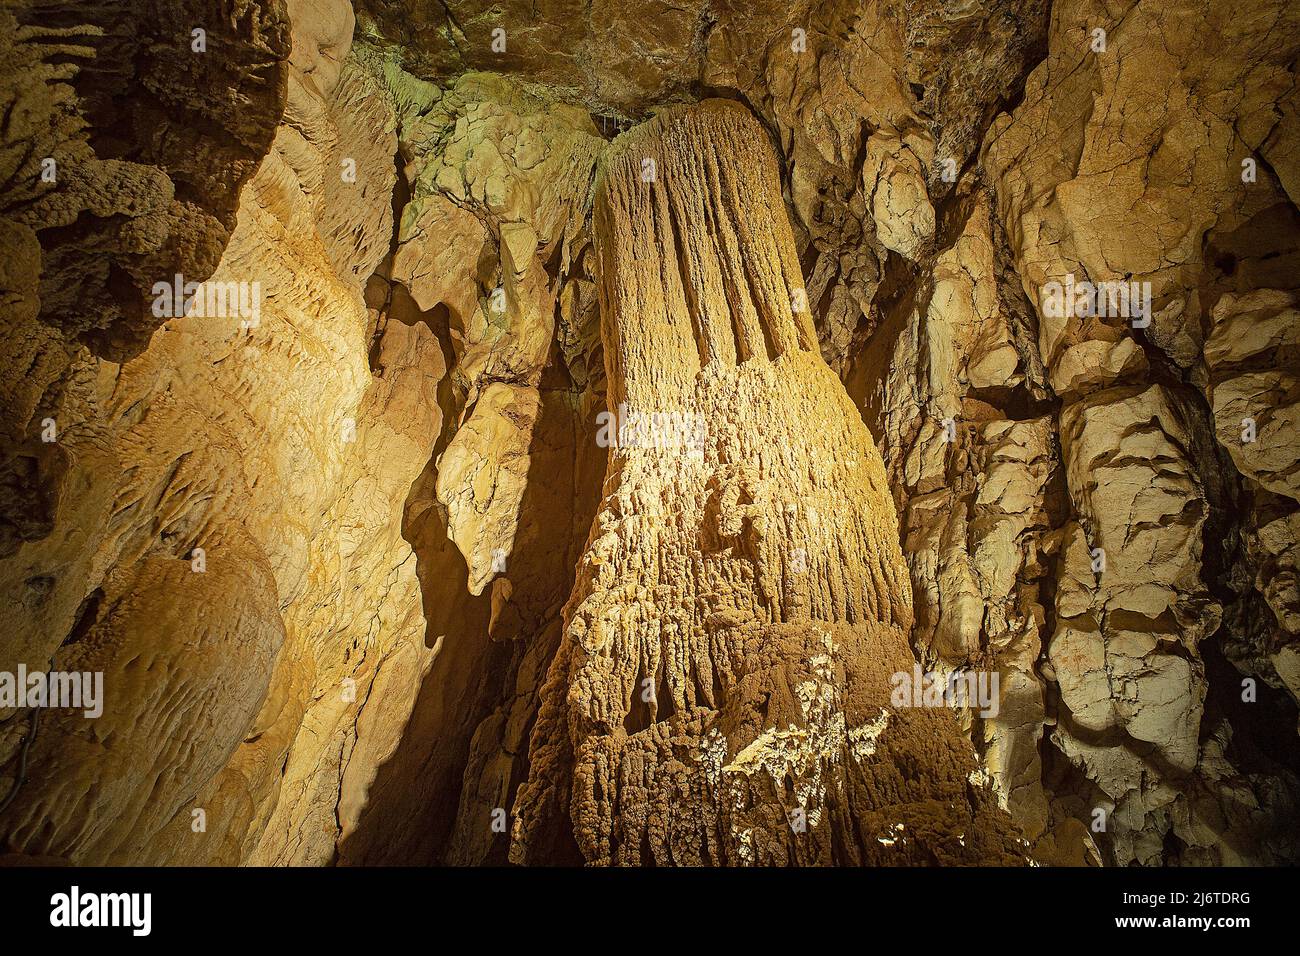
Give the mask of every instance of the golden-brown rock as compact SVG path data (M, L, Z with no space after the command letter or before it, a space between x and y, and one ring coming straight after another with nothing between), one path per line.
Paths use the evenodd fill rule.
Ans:
M516 801L512 860L540 863L557 851L555 834L571 827L581 856L592 863L698 864L1008 862L1018 856L1013 826L984 792L967 784L976 764L949 711L891 705L891 676L909 670L910 588L879 456L842 388L817 351L790 234L778 203L776 169L761 129L745 109L722 100L667 111L615 142L598 187L595 229L601 264L602 316L611 407L622 419L613 430L605 492L566 614L566 631L542 695L529 780Z

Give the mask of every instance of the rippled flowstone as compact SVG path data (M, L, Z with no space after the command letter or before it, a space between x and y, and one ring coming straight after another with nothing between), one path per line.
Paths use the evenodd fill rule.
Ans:
M890 676L910 669L911 591L879 454L842 386L818 353L768 143L750 113L727 101L669 110L615 142L598 182L595 217L611 407L660 416L653 444L641 433L611 451L605 491L566 613L565 635L542 695L531 773L517 800L512 859L543 864L568 829L587 862L623 864L1008 863L1019 856L1015 827L976 780L974 754L949 710L890 706ZM674 440L664 439L664 422L676 423Z

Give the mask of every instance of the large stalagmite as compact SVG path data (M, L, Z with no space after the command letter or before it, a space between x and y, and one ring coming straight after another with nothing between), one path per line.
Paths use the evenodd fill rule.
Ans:
M806 863L1275 864L1300 860L1300 279L1300 5L1288 0L687 0L8 0L0 5L0 730L0 861L205 864ZM14 698L15 676L47 669L103 674L102 714ZM1047 289L1119 282L1150 312L1048 307ZM913 670L983 680L992 706L946 706ZM202 283L204 309L174 301L180 283Z
M615 411L605 491L565 616L567 630L542 695L531 777L519 794L511 858L532 864L564 859L570 822L579 853L590 863L1010 863L1018 855L1013 825L979 785L973 753L949 710L891 706L891 675L910 672L911 590L881 459L856 409L818 351L770 145L751 113L733 102L716 100L664 112L614 143L598 182L595 215L610 409Z

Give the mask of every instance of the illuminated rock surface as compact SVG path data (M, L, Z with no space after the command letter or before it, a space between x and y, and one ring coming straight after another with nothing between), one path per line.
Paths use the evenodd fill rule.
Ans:
M0 564L0 669L102 671L104 714L0 706L0 841L11 856L97 863L709 863L1276 863L1300 860L1300 459L1296 75L1300 9L1288 1L840 0L818 3L333 0L14 0L0 14ZM925 671L997 675L995 709L896 706L890 684L917 664ZM1052 309L1043 290L1064 281L1148 283L1149 315ZM177 277L234 294L216 314L154 307ZM606 448L610 415L662 414L649 447Z

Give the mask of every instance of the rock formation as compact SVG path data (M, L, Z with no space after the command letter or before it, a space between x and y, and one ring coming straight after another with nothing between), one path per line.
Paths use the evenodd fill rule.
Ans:
M0 11L0 593L0 854L10 861L208 864L1273 864L1300 859L1300 545L1297 63L1300 10L1284 0L1207 4L1183 0L799 0L795 4L360 0L13 0ZM102 714L14 695L18 672L101 675ZM993 690L987 702L942 692L970 678Z
M581 858L596 863L712 864L1002 862L1015 859L1011 825L980 790L967 794L974 756L950 713L889 707L890 674L909 669L910 589L879 453L844 389L821 358L779 193L777 170L761 127L745 109L724 100L666 111L621 137L605 157L594 213L610 408L618 410L604 492L565 618L565 634L542 694L529 778L517 800L512 860L543 863L557 852L545 839L566 826L552 817L568 813Z

